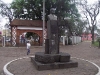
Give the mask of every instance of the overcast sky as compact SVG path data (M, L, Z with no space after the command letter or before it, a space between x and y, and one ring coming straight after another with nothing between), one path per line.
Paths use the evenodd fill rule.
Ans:
M10 3L14 0L1 0L6 3ZM94 3L95 1L99 1L97 0L86 0L90 3Z
M1 0L6 3L10 3L14 0Z

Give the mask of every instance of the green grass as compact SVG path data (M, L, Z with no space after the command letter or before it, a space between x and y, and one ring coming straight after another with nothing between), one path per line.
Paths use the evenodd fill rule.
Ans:
M99 46L99 42L95 41L93 45L98 47Z

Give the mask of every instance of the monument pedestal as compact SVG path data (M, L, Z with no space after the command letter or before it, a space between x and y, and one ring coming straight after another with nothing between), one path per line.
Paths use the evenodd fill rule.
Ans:
M70 55L68 53L64 53L60 52L59 54L46 54L43 52L37 52L35 55L35 57L31 57L31 60L34 65L35 66L37 70L47 70L54 69L58 69L71 68L78 67L78 63L71 60L70 59Z
M37 70L43 70L56 69L69 68L78 67L78 63L76 62L71 61L70 59L70 55L67 53L65 53L59 52L59 26L60 26L65 22L60 22L56 20L53 20L53 18L51 19L47 22L47 39L45 41L45 52L37 52L35 55L35 57L31 57L31 61L32 61ZM49 16L50 19L52 16Z

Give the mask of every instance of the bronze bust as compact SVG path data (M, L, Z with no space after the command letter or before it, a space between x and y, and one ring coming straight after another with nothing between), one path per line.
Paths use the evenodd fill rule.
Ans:
M57 16L55 14L55 9L53 8L50 9L50 14L48 16L48 20L57 20Z

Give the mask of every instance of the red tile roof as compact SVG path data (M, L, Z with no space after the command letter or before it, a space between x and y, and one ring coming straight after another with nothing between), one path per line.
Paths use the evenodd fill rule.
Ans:
M43 21L41 20L24 20L18 19L14 19L10 24L10 26L21 26L34 27L43 27Z

